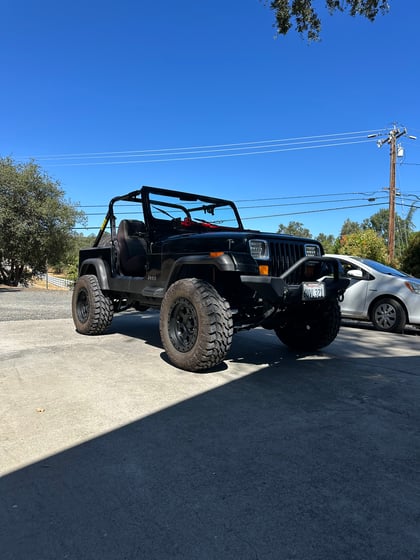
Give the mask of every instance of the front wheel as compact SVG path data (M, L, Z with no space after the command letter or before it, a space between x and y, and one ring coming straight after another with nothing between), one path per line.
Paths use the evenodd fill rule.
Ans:
M111 299L103 294L96 276L92 275L83 275L78 279L74 288L72 299L72 314L74 323L78 332L82 334L91 335L95 335L102 334L108 327L111 323L113 316L113 304Z
M163 346L171 362L178 368L190 371L197 371L209 369L223 361L230 347L233 334L233 323L231 311L229 304L217 291L211 284L199 279L194 278L177 280L168 290L163 300L160 312L160 333Z
M372 308L371 319L374 326L377 330L388 332L401 332L403 331L407 321L406 313L400 303L394 299L390 298L384 298L375 303L374 307Z
M275 331L280 341L293 350L306 352L315 351L327 346L334 341L339 331L341 317L339 303L335 300L316 304L311 304L303 307L290 314L285 323L280 327L276 327Z

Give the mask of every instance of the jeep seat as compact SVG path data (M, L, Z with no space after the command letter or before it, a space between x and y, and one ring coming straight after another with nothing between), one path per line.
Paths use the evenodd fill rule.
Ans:
M145 224L139 220L127 220L123 219L120 223L118 228L117 237L119 249L119 260L121 273L132 276L145 276L147 247L146 242L140 235L146 231Z

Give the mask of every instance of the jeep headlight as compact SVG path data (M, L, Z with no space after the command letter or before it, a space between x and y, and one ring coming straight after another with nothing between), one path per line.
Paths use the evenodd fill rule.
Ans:
M253 258L257 260L268 260L270 255L269 252L269 246L266 240L251 239L249 242L250 253Z
M314 256L321 256L321 254L319 246L314 244L305 244L305 256L313 257Z

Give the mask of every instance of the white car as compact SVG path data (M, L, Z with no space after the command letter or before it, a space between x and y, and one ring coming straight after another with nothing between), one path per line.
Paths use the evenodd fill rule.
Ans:
M360 320L371 321L376 329L383 331L396 332L402 332L407 324L420 327L420 279L408 275L393 268L372 260L347 255L329 254L328 256L333 257L339 260L346 276L351 280L349 286L345 292L343 300L340 304L342 317Z

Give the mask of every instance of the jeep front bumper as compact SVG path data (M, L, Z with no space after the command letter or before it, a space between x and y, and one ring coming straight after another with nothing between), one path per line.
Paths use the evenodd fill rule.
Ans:
M298 303L304 301L315 301L337 299L341 298L349 284L349 279L340 277L338 260L330 257L304 257L283 273L280 277L268 276L240 275L241 282L246 286L254 290L265 301L273 305L279 305L289 303ZM290 282L286 281L296 277L296 273L302 272L305 266L312 263L327 264L328 274L316 280L312 279L309 282L304 279L300 283Z

